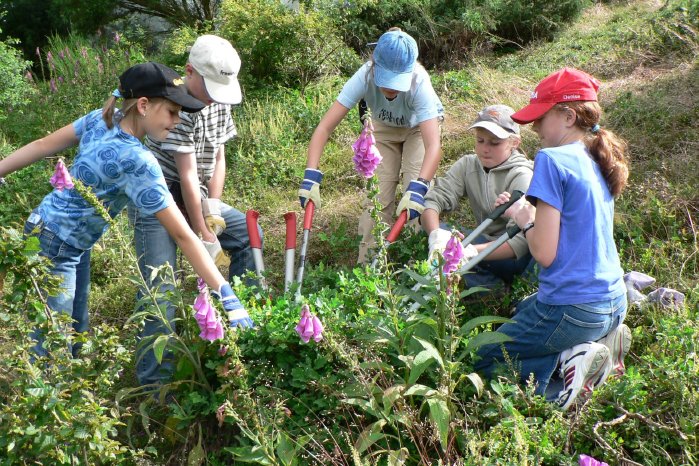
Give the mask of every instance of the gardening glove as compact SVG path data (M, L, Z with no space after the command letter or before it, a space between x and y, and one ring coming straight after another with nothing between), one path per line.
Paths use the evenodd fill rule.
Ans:
M244 308L232 289L229 283L223 283L218 291L212 291L211 294L221 302L227 315L231 327L235 328L239 327L244 328L251 328L255 325Z
M314 203L316 208L320 208L321 203L319 187L323 177L323 173L319 170L316 169L306 168L304 174L304 178L300 186L298 193L301 206L304 210L309 199Z
M226 253L222 249L220 242L216 238L216 241L211 243L206 241L202 241L207 251L213 260L216 266L219 267L223 266L228 268L230 265L230 259Z
M0 177L0 187L4 186L5 184L6 186L6 182L4 178L2 177Z
M226 226L225 220L221 215L221 203L220 199L208 198L210 199L202 199L202 211L207 227L214 235L218 236L225 230Z
M429 248L428 259L430 263L436 265L439 263L439 255L443 254L445 248L448 241L452 235L450 231L441 228L437 228L430 233L428 239L428 244Z
M424 197L428 190L429 186L421 181L416 180L412 180L409 185L399 204L396 213L398 217L403 210L408 210L408 215L410 221L420 216L424 209L425 202Z

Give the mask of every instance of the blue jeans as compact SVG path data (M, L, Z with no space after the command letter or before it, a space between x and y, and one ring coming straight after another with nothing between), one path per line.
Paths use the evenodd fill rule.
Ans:
M536 276L535 268L536 262L530 253L518 259L513 258L498 260L483 260L469 271L462 275L464 282L466 288L474 287L495 288L512 282L516 275L523 275L536 281ZM490 241L484 235L479 235L472 242L472 244L483 244ZM464 232L467 236L473 230L468 230Z
M58 293L52 296L47 296L47 303L50 309L55 312L60 312L71 316L73 320L73 329L77 332L87 332L89 328L88 304L90 280L90 258L91 250L83 250L75 248L64 241L53 232L47 229L35 210L25 224L24 231L25 236L38 236L41 250L40 254L52 262L51 273L62 278ZM43 345L43 336L37 329L31 335L38 342L32 349L38 356L46 356L47 352ZM81 345L77 344L71 347L72 355L77 358Z
M539 302L536 293L519 302L512 322L503 324L497 331L507 335L513 340L500 345L486 345L480 348L477 353L480 358L474 368L490 376L497 364L504 363L503 348L519 372L522 382L527 380L532 373L537 384L536 393L543 395L557 366L560 353L580 343L600 340L624 321L627 308L626 294L606 301L571 305L549 305Z
M176 270L177 246L155 215L144 215L130 203L128 209L129 220L134 229L134 244L138 260L139 269L148 287L157 286L161 294L174 290L174 283L163 282L157 278L151 280L151 270L168 263ZM242 276L248 271L255 271L254 261L248 235L245 214L221 202L221 212L227 227L218 237L223 249L230 254L231 260L229 271L229 281L234 276ZM172 372L172 354L168 352L164 353L163 364L158 365L153 351L148 351L144 354L137 353L136 373L140 384L158 384L170 379ZM147 319L140 335L141 338L169 333L167 329L161 322L154 319ZM163 301L158 304L165 309L165 315L174 330L175 306L171 303ZM139 299L144 296L144 290L139 290Z

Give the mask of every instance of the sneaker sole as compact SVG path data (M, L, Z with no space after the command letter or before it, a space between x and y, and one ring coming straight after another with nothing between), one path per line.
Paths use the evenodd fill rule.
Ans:
M630 349L632 338L630 329L626 324L622 324L614 331L613 338L607 343L606 339L609 337L604 338L599 342L608 347L612 356L612 376L622 376L625 372L624 358L628 353Z

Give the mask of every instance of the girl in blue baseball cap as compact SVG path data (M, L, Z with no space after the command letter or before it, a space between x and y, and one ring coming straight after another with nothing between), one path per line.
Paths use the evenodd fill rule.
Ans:
M371 112L377 148L383 159L376 172L380 191L378 199L382 206L381 216L383 221L391 223L392 215L407 210L414 227L424 208L424 196L437 169L441 155L440 125L444 112L442 104L432 87L429 75L417 61L418 53L417 44L411 36L397 28L392 28L381 36L376 44L371 60L363 65L345 84L337 99L320 121L309 142L306 171L299 192L301 205L304 209L310 200L319 208L320 204L319 186L323 176L319 168L320 158L331 133L353 107L363 101ZM366 263L368 248L373 245L372 229L374 225L367 207L359 220L359 233L362 237L358 259L358 263ZM396 209L395 194L402 172L404 195Z
M110 221L130 202L145 212L155 214L179 245L197 273L221 298L230 319L238 321L243 317L251 327L247 314L200 241L190 228L170 195L160 167L154 156L141 142L144 137L159 139L166 137L179 121L180 108L193 113L204 107L203 103L189 95L182 79L175 71L161 64L150 62L132 66L119 77L119 87L100 109L95 110L43 138L31 142L0 161L0 177L74 146L80 146L68 173L59 169L53 181L55 188L30 215L25 225L25 234L38 237L42 255L52 261L52 272L61 279L60 293L46 297L52 311L71 315L75 332L88 331L88 303L90 251L108 227ZM101 205L94 205L74 188L72 180L78 180L95 196ZM35 354L47 355L40 334L36 332ZM116 110L116 99L123 99L122 109ZM78 348L73 347L73 354L77 354Z

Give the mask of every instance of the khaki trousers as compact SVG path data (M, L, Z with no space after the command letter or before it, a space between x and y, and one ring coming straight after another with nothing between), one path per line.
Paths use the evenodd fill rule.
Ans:
M396 198L396 191L402 175L402 187L404 193L410 181L417 178L421 169L425 153L425 149L419 126L412 128L404 128L388 126L373 120L376 145L383 159L376 171L379 187L378 201L383 207L380 213L381 220L391 226L395 220ZM372 234L374 223L370 215L371 204L366 197L363 206L364 210L359 221L358 232L361 237L358 259L358 264L364 264L370 261L368 255L369 249L375 246L375 241ZM418 227L417 219L407 223L414 228Z

